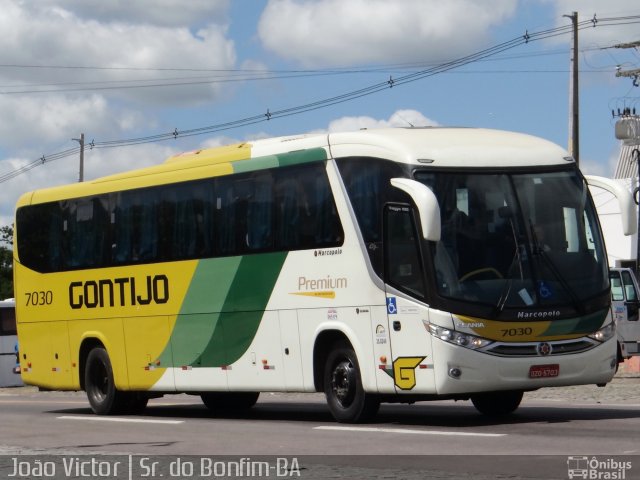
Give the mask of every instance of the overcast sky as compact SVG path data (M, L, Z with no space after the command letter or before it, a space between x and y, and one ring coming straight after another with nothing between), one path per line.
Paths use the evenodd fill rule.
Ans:
M0 0L0 132L0 177L44 157L45 163L0 185L0 225L11 224L16 198L28 190L78 181L78 155L48 162L48 156L77 147L80 133L85 133L87 144L185 131L255 117L265 121L210 133L127 147L86 149L85 179L162 162L165 158L180 151L269 136L392 125L453 125L508 129L539 135L566 147L568 138L569 74L571 36L567 33L517 46L492 57L370 95L302 114L266 119L265 113L292 108L348 93L452 61L530 34L570 25L565 15L578 10L580 20L601 20L580 32L581 165L586 172L611 176L619 148L613 129L612 109L638 106L639 89L627 78L615 78L616 69L639 69L640 51L611 48L615 44L640 40L640 19L612 22L605 19L640 15L638 0L379 0L109 0Z

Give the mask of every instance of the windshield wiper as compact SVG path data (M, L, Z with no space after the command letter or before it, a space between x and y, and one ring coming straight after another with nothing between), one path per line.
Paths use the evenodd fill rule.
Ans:
M515 252L507 273L510 277L502 289L496 305L494 308L494 317L498 315L503 311L511 291L513 283L513 277L511 276L511 272L514 262L516 259L520 274L520 279L523 280L524 276L522 265L522 259L520 255L520 245L512 218L510 215L508 219L510 225L515 247Z
M560 284L568 294L575 310L584 315L584 307L570 285L540 244L534 229L533 222L529 218L529 223L530 233L533 245L532 255L540 257L544 262L553 275L557 278ZM541 278L539 282L543 282ZM540 284L537 288L540 289Z

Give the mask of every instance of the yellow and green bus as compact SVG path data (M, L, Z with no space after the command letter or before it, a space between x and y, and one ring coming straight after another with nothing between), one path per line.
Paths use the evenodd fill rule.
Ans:
M504 415L518 408L524 391L550 386L608 383L616 370L616 338L611 314L607 260L598 221L584 177L566 151L548 141L522 134L473 128L400 128L273 138L184 153L155 166L76 184L25 193L17 203L14 245L16 303L22 379L43 389L85 390L95 414L140 413L151 397L180 392L199 395L209 409L250 408L262 392L324 392L331 412L339 422L358 422L373 417L381 402L411 402L435 399L470 399L482 414ZM618 192L629 232L634 227L632 200Z

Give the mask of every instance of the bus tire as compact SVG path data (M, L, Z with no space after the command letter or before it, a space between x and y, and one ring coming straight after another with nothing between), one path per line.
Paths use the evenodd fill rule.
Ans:
M363 388L359 366L356 355L352 347L343 343L338 343L328 355L324 371L324 390L328 406L334 418L340 423L361 423L372 419L378 411L380 403L376 396L366 393Z
M247 410L253 407L256 403L259 397L259 392L204 392L200 395L204 404L210 411L229 410Z
M107 351L102 347L95 347L89 353L87 357L85 371L85 389L91 408L95 414L102 415L111 415L123 413L125 411L131 397L127 392L123 392L116 389L111 363Z
M515 411L520 404L523 397L523 391L499 391L495 392L480 393L471 396L471 400L475 408L484 415L492 417L497 417L507 415Z

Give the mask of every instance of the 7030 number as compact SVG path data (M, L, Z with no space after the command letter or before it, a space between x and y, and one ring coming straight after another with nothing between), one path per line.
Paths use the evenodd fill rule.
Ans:
M53 301L53 291L35 291L33 292L26 292L26 306L34 306L51 305Z
M524 328L517 328L505 329L501 329L502 335L503 337L512 336L519 336L530 335L533 333L531 327L526 327Z

